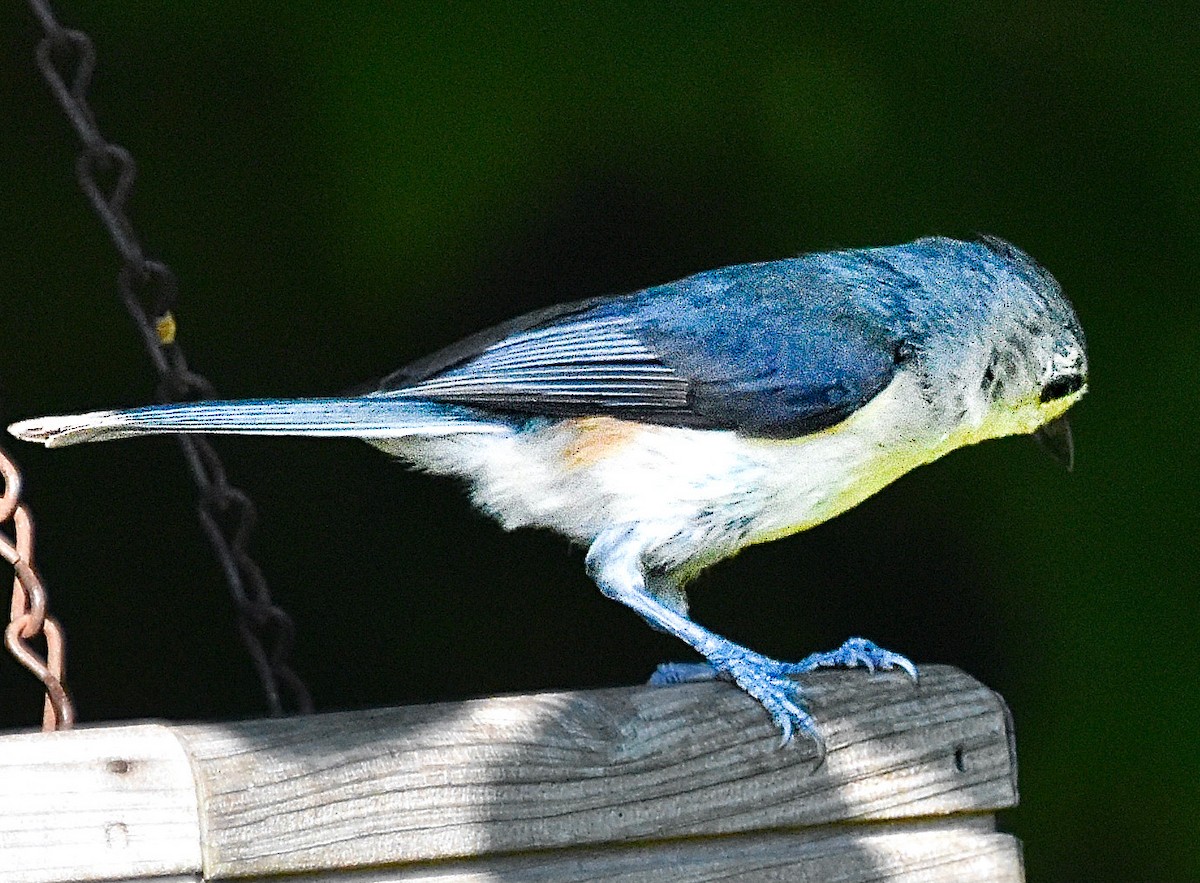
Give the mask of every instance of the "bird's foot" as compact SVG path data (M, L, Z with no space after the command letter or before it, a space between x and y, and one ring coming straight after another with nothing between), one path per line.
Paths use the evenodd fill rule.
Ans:
M865 668L869 671L889 671L897 669L903 670L914 682L918 682L918 671L915 665L906 657L880 647L870 640L859 637L850 637L838 648L831 651L814 653L795 663L781 664L787 674L801 674L813 671L819 668Z
M762 704L781 731L781 745L786 745L796 733L813 741L818 749L818 767L825 757L825 744L816 729L814 720L804 705L799 685L790 677L817 669L833 667L854 668L862 667L872 671L904 670L915 683L918 677L916 666L905 657L882 648L867 639L855 637L847 640L837 650L813 654L795 663L781 662L726 641L707 655L710 661L705 663L666 663L659 666L650 679L652 685L666 685L718 679L730 680Z
M669 662L660 664L651 676L648 683L654 686L659 686L710 681L718 678L719 674L713 666L708 663Z
M728 641L722 641L721 645L708 654L709 663L667 663L659 666L649 681L654 685L666 685L718 679L730 680L762 704L780 730L782 746L788 744L796 733L812 741L816 746L819 766L825 755L825 744L815 727L815 721L804 705L799 685L791 679L789 665L754 652Z

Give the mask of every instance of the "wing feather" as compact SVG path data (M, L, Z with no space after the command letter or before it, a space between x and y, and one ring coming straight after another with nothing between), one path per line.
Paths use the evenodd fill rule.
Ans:
M477 334L384 378L374 395L418 398L527 416L611 416L644 422L712 429L732 429L749 436L785 438L807 434L835 424L869 401L891 381L907 331L893 319L905 316L904 297L914 283L885 261L865 260L853 253L834 253L767 263L729 267L626 295L577 302L530 314Z
M630 332L636 323L630 318L584 316L546 327L528 330L493 343L467 362L392 393L458 404L469 403L504 410L533 413L583 412L601 414L624 409L675 411L687 407L688 379L664 364L650 348Z

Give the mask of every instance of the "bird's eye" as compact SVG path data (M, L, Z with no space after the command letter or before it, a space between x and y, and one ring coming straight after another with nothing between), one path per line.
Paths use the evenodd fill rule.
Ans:
M1040 399L1042 403L1048 403L1065 397L1081 389L1084 384L1084 379L1081 374L1071 373L1054 378L1041 389Z

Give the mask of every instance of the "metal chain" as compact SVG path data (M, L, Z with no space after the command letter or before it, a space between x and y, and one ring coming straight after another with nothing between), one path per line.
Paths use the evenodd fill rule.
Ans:
M0 448L0 478L2 485L0 496L0 525L13 521L14 537L0 531L0 556L13 567L14 573L10 620L5 632L5 643L11 654L42 683L46 694L43 716L43 730L48 731L69 729L74 721L73 705L64 687L65 645L63 632L58 622L47 613L48 597L33 564L34 528L31 514L20 501L20 474L14 462ZM40 636L45 640L45 654L40 653L29 643Z
M214 391L208 380L190 369L176 340L177 282L167 264L147 257L124 209L136 177L136 163L125 148L107 141L100 132L85 96L95 67L95 51L88 34L60 26L46 0L28 0L45 33L35 52L39 69L84 146L75 166L79 183L124 262L118 276L119 292L160 378L156 393L161 402L213 397ZM199 493L198 517L222 568L238 612L238 631L255 667L272 715L284 714L286 704L305 714L313 710L310 693L288 662L296 633L290 617L273 601L261 571L245 550L258 516L249 496L228 483L223 465L211 445L202 437L179 435L179 443Z

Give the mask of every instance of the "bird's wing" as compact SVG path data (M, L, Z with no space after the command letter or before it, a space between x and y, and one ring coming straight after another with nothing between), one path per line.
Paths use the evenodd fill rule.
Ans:
M688 422L688 380L667 366L636 335L636 323L627 317L576 317L578 318L513 335L491 345L463 365L433 375L407 388L404 393L430 400L519 413L564 416L607 414L669 422L676 420Z
M799 260L725 268L633 294L566 305L518 319L457 344L387 378L375 394L411 397L527 415L566 416L604 415L652 423L738 431L749 436L794 437L836 424L888 385L902 353L902 334L880 319L878 288L822 271Z

